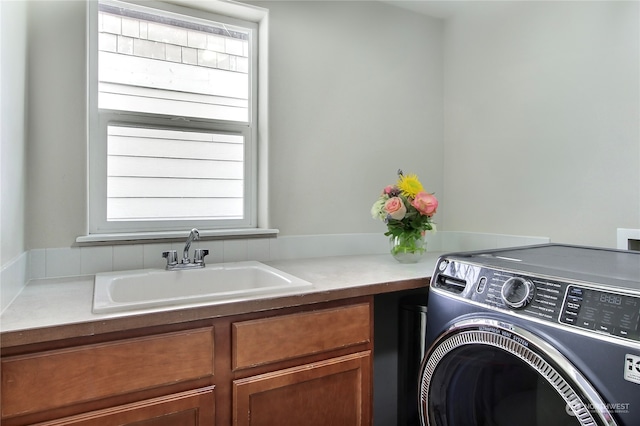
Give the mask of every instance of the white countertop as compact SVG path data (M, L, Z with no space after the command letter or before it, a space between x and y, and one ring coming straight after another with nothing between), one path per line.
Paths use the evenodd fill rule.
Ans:
M342 256L262 262L271 266L312 283L314 288L245 298L179 306L95 315L92 311L94 275L30 281L18 296L5 310L0 317L0 328L3 346L48 341L46 330L55 329L55 339L119 330L129 327L149 325L158 325L164 322L180 322L227 315L306 304L357 296L383 293L426 286L435 266L439 253L427 253L421 262L414 264L400 264L389 255ZM74 325L82 327L67 327Z

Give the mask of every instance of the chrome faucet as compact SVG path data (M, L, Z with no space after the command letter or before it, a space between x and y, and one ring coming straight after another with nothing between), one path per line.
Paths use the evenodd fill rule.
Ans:
M209 249L194 249L194 260L192 263L189 258L189 250L192 242L199 239L199 231L195 228L191 230L183 250L183 258L179 264L177 260L177 251L175 250L164 251L161 256L167 259L166 269L171 270L201 268L205 267L204 257L209 254Z
M183 258L182 263L190 263L189 256L189 252L190 246L192 242L199 239L199 232L197 229L193 228L190 232L190 233L184 247L183 252Z

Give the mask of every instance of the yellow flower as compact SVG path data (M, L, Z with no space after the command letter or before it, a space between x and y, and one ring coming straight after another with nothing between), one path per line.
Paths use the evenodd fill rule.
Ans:
M423 187L418 178L414 173L409 175L400 175L398 181L397 185L403 195L409 198L415 198L416 194L420 192L424 191Z

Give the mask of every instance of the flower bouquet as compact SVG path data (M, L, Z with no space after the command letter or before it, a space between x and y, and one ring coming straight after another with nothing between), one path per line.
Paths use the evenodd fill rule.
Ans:
M389 236L391 245L391 254L402 263L410 263L417 262L420 257L426 250L425 233L429 230L435 230L435 225L432 221L432 217L436 212L438 205L438 201L434 195L425 191L416 174L404 175L402 170L398 170L398 180L395 185L386 186L382 193L371 209L372 218L384 221L389 229L384 235Z

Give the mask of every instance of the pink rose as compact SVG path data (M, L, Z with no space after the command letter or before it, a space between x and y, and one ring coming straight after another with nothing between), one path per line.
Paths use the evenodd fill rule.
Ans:
M389 185L384 188L383 193L384 194L388 195L393 191L394 187L393 185Z
M421 214L428 216L433 216L436 212L438 205L438 201L434 195L423 191L417 194L411 203L411 205L417 209Z
M402 200L398 197L392 197L385 202L384 209L392 219L398 220L402 220L405 216L406 212L406 208Z

